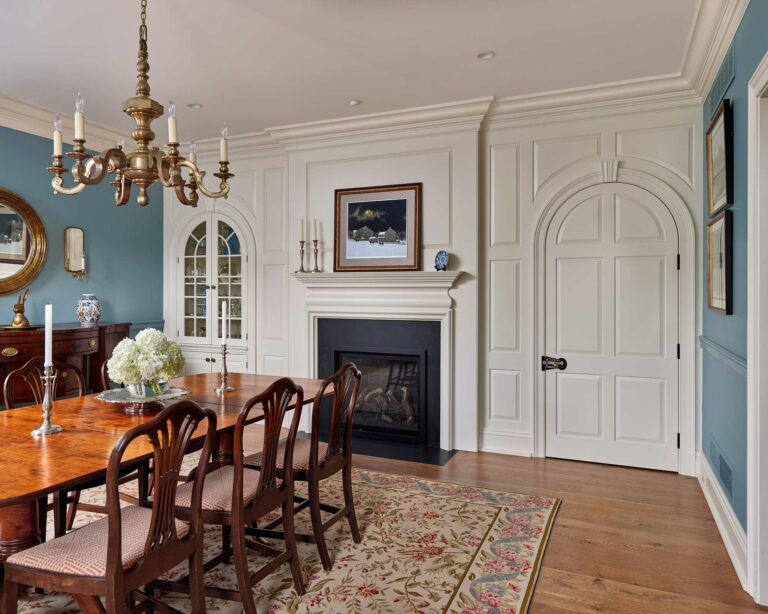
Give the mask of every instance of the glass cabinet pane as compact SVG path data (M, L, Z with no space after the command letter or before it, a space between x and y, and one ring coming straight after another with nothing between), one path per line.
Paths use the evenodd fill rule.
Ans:
M184 252L184 277L183 281L184 295L184 335L190 337L205 337L207 333L207 294L208 284L207 280L206 223L202 222L192 232L187 239Z

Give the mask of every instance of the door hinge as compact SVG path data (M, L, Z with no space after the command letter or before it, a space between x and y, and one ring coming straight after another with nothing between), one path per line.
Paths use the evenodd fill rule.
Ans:
M680 444L681 440L680 437L680 433L677 433L677 449L680 449Z
M177 258L177 264L181 263L180 262L180 258L178 256Z
M179 337L180 336L179 331L177 328L177 337Z
M679 343L677 345L677 359L679 360L681 357L681 347Z
M679 254L677 254L677 270L680 270L681 268L681 255Z

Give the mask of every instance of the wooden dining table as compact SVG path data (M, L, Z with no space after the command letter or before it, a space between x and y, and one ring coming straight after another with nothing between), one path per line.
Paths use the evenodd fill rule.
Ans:
M97 399L98 393L55 401L53 408L53 422L64 427L63 432L39 438L33 437L30 432L42 422L42 408L38 404L0 412L0 562L12 554L40 543L37 508L37 500L55 492L77 489L78 485L105 475L110 455L119 438L130 429L152 418L156 412L128 413L125 406ZM221 459L231 458L234 429L240 409L246 401L269 387L280 376L229 373L229 383L235 390L218 395L213 389L220 383L220 374L198 374L172 380L171 386L188 388L190 392L179 399L193 400L202 407L215 410ZM150 442L141 438L130 445L123 459L126 464L150 458L153 452ZM316 379L292 378L304 391L304 404L311 403L323 381ZM255 407L251 414L254 422L263 417ZM197 439L205 435L205 427L201 425Z

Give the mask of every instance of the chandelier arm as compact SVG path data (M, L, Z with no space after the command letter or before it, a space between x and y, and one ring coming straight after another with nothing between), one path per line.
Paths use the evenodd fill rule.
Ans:
M126 205L130 197L132 184L130 180L121 174L120 179L116 184L115 199L115 204L118 206Z
M184 159L177 156L171 155L167 155L161 150L157 148L153 150L153 156L155 160L158 171L158 177L164 187L174 187L184 184L180 169L177 162Z
M206 188L203 183L206 172L198 169L197 166L187 160L179 163L179 166L183 166L190 169L198 189L206 196L212 199L226 197L231 189L225 179L220 182L220 190L216 192L211 191Z
M68 195L74 195L83 191L88 185L84 183L80 183L68 188L64 186L64 181L60 174L52 178L51 184L54 190L54 194L58 193Z
M175 192L178 200L184 205L193 207L197 207L199 196L195 187L194 184L185 186L184 182L175 186ZM189 197L185 192L185 187L189 187Z
M124 168L126 164L126 157L123 151L118 148L111 148L104 151L99 155L89 158L85 165L79 164L74 165L72 171L74 179L80 183L87 185L94 185L100 183L107 172L113 173Z

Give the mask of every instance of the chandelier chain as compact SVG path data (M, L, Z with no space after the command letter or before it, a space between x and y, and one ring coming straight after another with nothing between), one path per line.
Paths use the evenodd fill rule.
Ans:
M147 4L147 0L141 0L141 11L140 15L141 19L140 37L143 41L147 40L146 15Z

